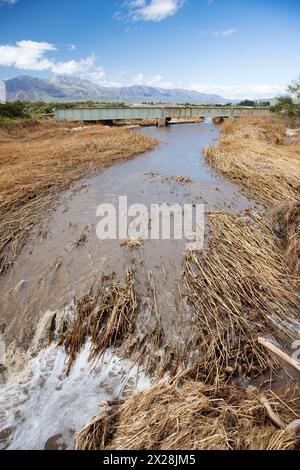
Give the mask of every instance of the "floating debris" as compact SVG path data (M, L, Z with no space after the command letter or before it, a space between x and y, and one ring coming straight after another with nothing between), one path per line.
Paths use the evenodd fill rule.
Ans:
M78 239L74 240L72 244L74 244L72 245L78 247L84 244L87 240L87 235L84 233L82 233L79 237Z
M173 181L180 184L190 184L192 183L192 179L190 177L184 176L169 176L164 178L167 181Z
M121 242L121 246L127 248L131 249L142 248L144 245L144 243L143 239L139 238L131 238Z

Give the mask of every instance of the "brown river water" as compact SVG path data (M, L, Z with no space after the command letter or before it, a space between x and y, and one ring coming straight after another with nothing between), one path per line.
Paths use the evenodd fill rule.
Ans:
M152 272L157 291L157 302L164 328L169 334L169 342L184 341L184 311L180 310L176 285L182 274L182 258L185 248L185 240L145 240L143 248L132 250L121 247L119 240L100 241L96 235L96 226L99 220L95 213L99 204L112 203L117 206L119 196L127 196L129 204L141 203L149 207L154 203L204 204L206 211L224 210L239 212L255 205L241 193L238 187L217 174L206 164L202 153L204 148L215 143L219 136L219 127L211 122L177 125L162 128L153 127L135 131L145 133L159 140L160 144L153 150L130 161L115 165L60 196L59 202L50 219L43 222L42 235L40 228L36 229L11 270L0 278L0 324L5 324L4 339L6 349L12 342L23 350L29 347L38 324L45 313L66 307L76 298L85 293L105 274L116 273L116 277L123 281L128 266L134 267L139 294L147 296L148 272ZM0 389L0 447L14 449L73 448L73 434L96 412L100 400L119 397L133 390L148 387L150 382L136 366L132 367L129 362L120 360L113 350L107 351L96 372L91 373L88 363L88 347L84 348L68 377L63 376L65 354L51 346L34 357L27 357L25 369L18 373L12 373ZM191 178L192 184L181 184L166 178L171 176L183 176ZM84 233L85 241L78 246L74 243Z

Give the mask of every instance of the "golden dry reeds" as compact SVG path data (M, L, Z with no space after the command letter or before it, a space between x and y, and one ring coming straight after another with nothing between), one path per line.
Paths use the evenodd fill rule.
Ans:
M300 219L299 215L300 193L300 132L294 132L292 139L288 137L287 127L291 125L299 126L299 122L290 123L287 119L269 113L263 116L247 116L234 120L227 121L222 130L219 144L215 147L207 148L205 154L206 160L216 169L232 180L238 183L252 195L271 207L271 219L274 225L274 229L282 241L285 254L285 259L291 269L292 274L299 277L300 269Z
M217 146L207 148L205 154L207 161L215 168L234 181L240 184L265 203L272 203L284 200L299 200L300 174L300 142L295 142L291 144L286 141L286 131L287 123L284 119L270 114L262 115L245 116L235 120L228 120L222 128L220 141Z
M25 127L0 128L0 273L9 268L30 234L32 227L50 213L60 191L67 189L75 182L88 175L97 169L102 169L109 166L118 161L131 158L152 148L157 142L153 139L144 135L117 128L108 128L98 125L88 126L79 132L72 132L70 123L58 124L51 122L38 123Z
M300 287L300 202L297 201L293 202L284 202L275 206L271 213L271 219L273 228L282 241L284 249L284 256L287 263L290 266L292 274L298 278L298 284Z
M142 248L143 246L143 240L140 238L132 238L125 240L121 242L121 246L126 248L133 249Z
M199 351L199 359L189 376L217 386L234 375L250 379L272 369L277 362L258 342L258 336L271 335L281 344L286 344L297 336L292 323L293 319L298 318L299 299L293 291L293 281L280 254L275 236L260 216L253 214L243 218L239 216L225 213L211 213L209 217L210 240L208 248L203 254L196 252L186 252L184 276L185 289L183 293L195 310L197 317L194 327L197 339L194 348Z
M102 450L238 450L262 449L269 450L293 450L299 446L299 425L290 430L288 426L299 413L299 400L290 398L288 407L282 398L278 398L267 392L263 394L256 389L240 390L233 386L224 385L219 389L197 382L187 381L180 388L175 384L160 383L147 390L134 394L123 404L118 407L108 408L93 419L76 435L76 449L81 450L91 449ZM274 415L280 421L280 427L273 424Z
M104 276L96 293L85 295L76 302L71 322L69 312L67 312L68 317L60 317L55 314L47 325L48 331L46 334L50 341L55 341L66 350L67 356L66 373L69 373L72 366L77 356L87 339L91 339L91 347L90 356L91 360L97 360L105 350L111 347L119 347L127 338L133 332L137 313L137 297L134 288L134 279L132 271L128 270L125 282L119 282Z
M116 412L113 414L105 410L104 412L92 418L76 437L76 450L84 450L95 451L100 449L104 449L110 442L113 437L113 429L117 419L118 413Z

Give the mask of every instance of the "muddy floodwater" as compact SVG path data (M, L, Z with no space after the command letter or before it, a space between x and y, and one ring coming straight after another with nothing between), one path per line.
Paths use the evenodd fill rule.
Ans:
M113 166L91 179L81 182L74 189L62 194L50 219L45 219L42 225L36 228L12 269L0 278L0 322L3 326L3 339L7 349L13 343L14 347L25 352L30 345L38 325L45 313L66 307L75 299L86 293L101 279L101 275L114 273L117 279L123 280L128 267L134 268L138 291L141 298L147 295L148 273L152 273L157 292L157 302L164 329L169 335L168 341L184 341L185 313L179 304L176 283L182 275L182 258L187 240L145 240L143 248L132 250L122 247L119 240L100 241L95 233L99 217L95 216L99 204L112 203L118 207L119 196L127 196L129 205L141 203L149 207L155 203L204 204L206 211L224 210L238 212L253 206L253 202L249 201L236 186L215 173L205 162L202 152L205 147L214 143L219 137L219 127L211 122L198 124L176 125L165 128L148 128L135 131L145 133L159 140L160 144L153 150L130 161ZM132 368L128 362L122 361L110 350L104 356L95 372L90 371L86 349L82 351L74 365L70 376L63 377L65 355L51 346L26 361L25 369L17 375L11 373L2 387L0 399L0 448L73 448L73 434L98 410L97 406L101 400L118 397L131 390L149 386L149 380L144 377L142 371ZM191 179L191 184L181 184L169 177L184 176Z

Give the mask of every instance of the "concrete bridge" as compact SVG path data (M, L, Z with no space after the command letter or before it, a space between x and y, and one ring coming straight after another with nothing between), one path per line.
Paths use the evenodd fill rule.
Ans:
M219 120L219 119L239 117L246 114L266 112L266 108L253 108L213 106L182 107L178 106L164 107L146 107L94 108L86 108L60 109L56 110L55 117L57 121L102 121L106 122L122 120L136 120L136 119L157 121L159 126L166 126L173 119L178 119L209 118Z

